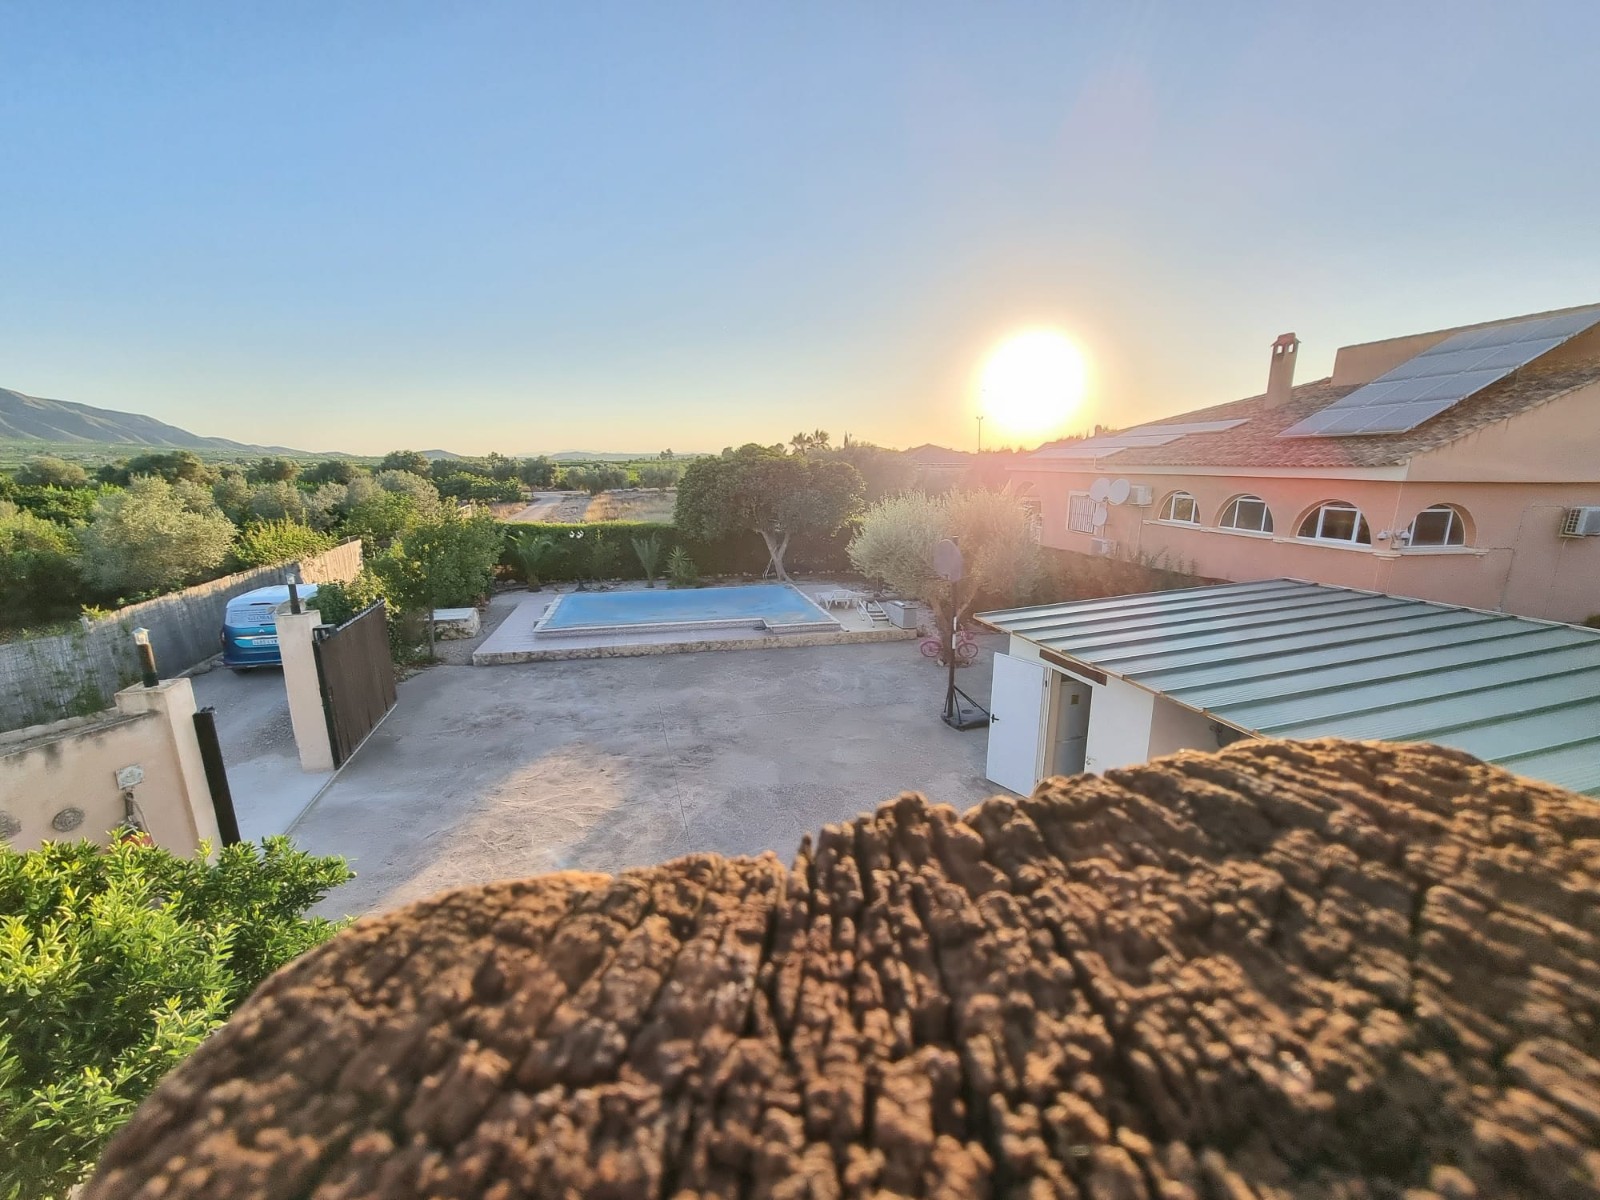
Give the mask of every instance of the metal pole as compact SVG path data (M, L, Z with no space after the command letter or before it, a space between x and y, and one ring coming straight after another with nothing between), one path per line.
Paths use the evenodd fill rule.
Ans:
M984 416L980 415L976 417L978 434L977 441L977 450L981 455L982 449L982 427Z
M193 717L198 743L220 835L224 846L236 844L242 840L237 821L224 762L216 729L214 708L209 706L197 711Z

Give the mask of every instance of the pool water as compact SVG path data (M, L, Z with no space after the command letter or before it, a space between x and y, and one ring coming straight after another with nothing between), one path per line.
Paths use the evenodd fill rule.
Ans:
M839 623L797 589L787 584L755 584L739 586L673 590L658 589L597 593L571 593L561 596L537 627L538 631L551 633L660 626L664 627L703 626L708 624L786 627L804 625L835 629Z

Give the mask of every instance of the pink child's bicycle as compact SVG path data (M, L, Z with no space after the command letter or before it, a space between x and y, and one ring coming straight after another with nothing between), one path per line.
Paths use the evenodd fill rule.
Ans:
M970 631L963 629L958 632L954 639L955 659L958 665L970 665L978 656L978 644ZM939 660L941 664L947 665L949 660L945 657L943 640L938 634L923 639L918 646L923 657Z

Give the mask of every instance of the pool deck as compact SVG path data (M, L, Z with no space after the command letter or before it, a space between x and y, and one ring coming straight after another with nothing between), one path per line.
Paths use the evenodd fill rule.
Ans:
M740 627L703 628L687 633L683 628L659 630L621 630L576 634L539 635L534 628L551 604L570 588L521 593L516 608L471 656L473 666L575 659L626 657L724 650L756 650L791 647L914 640L918 633L883 624L874 625L853 608L828 610L838 626L810 632L770 633L747 623ZM794 582L796 588L814 599L820 593L838 589L844 585L823 581ZM618 585L618 590L643 588L639 585Z

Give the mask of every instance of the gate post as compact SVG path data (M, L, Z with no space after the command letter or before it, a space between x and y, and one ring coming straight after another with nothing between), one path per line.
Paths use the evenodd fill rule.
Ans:
M280 611L276 619L283 673L293 729L302 769L307 772L333 771L335 765L313 644L313 631L321 622L320 613L314 609L297 614Z

